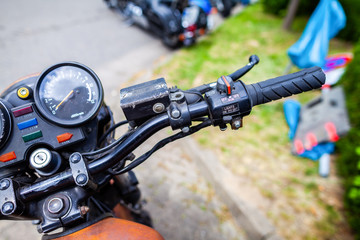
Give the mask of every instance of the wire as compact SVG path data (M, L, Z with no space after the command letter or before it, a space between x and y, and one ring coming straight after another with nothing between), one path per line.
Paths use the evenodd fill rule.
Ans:
M128 121L126 120L119 122L111 126L100 138L98 142L98 144L100 144L104 141L108 134L115 130L117 128L123 125L128 123Z
M109 106L107 106L107 109L109 113L110 117L110 123L111 123L110 127L112 127L115 123L113 114ZM115 134L115 132L112 132L111 137L114 138Z
M204 100L203 95L199 92L192 90L179 90L184 93L193 94L199 96L201 100Z
M206 120L199 124L195 126L190 128L188 132L180 132L164 139L160 141L150 150L133 161L125 167L119 171L113 173L117 174L115 175L122 174L131 170L139 165L145 161L156 151L163 147L169 143L184 137L192 134L198 131L203 128L207 127L211 125L211 121L210 119L206 119Z
M111 149L119 144L123 141L133 133L133 131L130 131L125 134L118 139L113 142L109 145L103 148L93 151L89 152L81 153L83 156L91 156L103 153Z

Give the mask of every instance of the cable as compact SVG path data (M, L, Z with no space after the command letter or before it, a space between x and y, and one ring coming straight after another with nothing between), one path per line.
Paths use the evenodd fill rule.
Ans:
M109 113L110 117L110 123L111 123L110 127L112 127L115 123L113 114L109 106L107 106L107 109ZM111 137L114 138L115 134L115 132L112 132Z
M82 153L80 153L84 156L91 156L99 154L111 149L119 144L123 141L134 132L132 131L130 131L125 134L118 139L113 142L109 145L103 148L94 151Z
M204 101L203 95L199 92L198 92L191 90L187 90L183 91L185 90L179 90L185 93L192 94L194 94L200 97L202 101L203 99Z
M100 144L104 141L108 134L115 130L118 127L128 123L128 121L126 120L119 122L111 126L100 138L98 142L98 144Z
M188 132L180 132L164 139L160 141L150 150L133 161L125 167L119 171L113 173L117 174L115 175L122 174L131 170L139 165L149 158L153 153L163 147L169 143L184 137L192 134L198 131L203 128L207 127L211 125L211 121L210 119L206 119L206 120L199 124L195 126L190 128Z

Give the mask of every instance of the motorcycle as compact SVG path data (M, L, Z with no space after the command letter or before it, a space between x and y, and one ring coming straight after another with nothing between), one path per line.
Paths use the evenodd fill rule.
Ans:
M192 4L189 5L189 1L165 0L104 0L110 8L117 9L130 21L144 29L160 37L165 45L171 48L176 48L182 45L188 46L194 43L197 37L206 33L208 26L207 15L199 6Z
M245 6L250 4L250 0L212 0L212 4L224 18L230 16L232 10L238 2Z
M15 220L34 220L45 239L163 239L159 233L151 228L152 224L151 217L142 207L141 193L138 187L138 182L133 170L149 158L153 153L169 143L197 132L212 125L225 130L229 124L234 131L242 127L242 119L249 114L254 106L321 87L325 81L325 76L320 68L314 67L295 73L252 84L246 84L239 80L259 62L259 58L253 54L246 66L226 76L222 76L215 82L186 90L182 90L176 87L168 88L165 80L161 78L125 88L120 90L120 105L127 119L114 124L111 109L103 102L104 94L100 80L90 68L75 62L66 62L53 65L39 74L27 77L13 84L0 95L0 211L0 219ZM137 158L132 152L155 133L168 126L179 132L158 142L152 149ZM128 131L117 140L114 136L114 130L123 125L128 125Z
M212 4L224 18L229 16L233 7L235 6L235 2L232 0L212 0Z
M206 34L210 30L213 28L213 19L211 18L212 4L207 0L189 0L189 6L186 7L183 12L182 21L183 33L180 37L182 40L185 46L189 46L195 43L196 39L201 36Z

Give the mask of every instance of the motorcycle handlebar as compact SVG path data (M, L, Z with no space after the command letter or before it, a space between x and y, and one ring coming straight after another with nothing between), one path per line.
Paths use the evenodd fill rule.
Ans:
M314 68L305 69L299 72L271 79L258 83L247 85L242 85L245 87L252 106L261 104L306 91L321 87L325 81L325 75L319 67L312 67ZM157 116L149 120L145 123L137 128L135 132L131 134L128 138L118 146L114 148L113 152L89 163L88 168L90 174L95 174L106 170L114 165L119 161L135 150L138 146L158 131L170 125L170 118L168 114L164 113ZM18 192L22 201L26 202L34 199L38 197L42 197L44 193L49 193L74 184L74 180L70 169L29 186L24 186L20 188ZM208 102L203 101L188 105L189 116L191 120L204 116L213 114ZM202 86L198 89L201 93L213 88L212 84Z
M285 97L289 96L314 89L320 88L325 82L325 75L320 67L312 67L298 72L274 78L270 79L260 82L248 85L246 85L247 90L253 106L262 104Z

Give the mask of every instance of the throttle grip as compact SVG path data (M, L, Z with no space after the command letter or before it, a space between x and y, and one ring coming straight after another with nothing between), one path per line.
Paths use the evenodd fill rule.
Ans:
M295 73L290 74L270 79L260 82L248 85L245 86L247 90L249 97L251 100L252 106L263 104L278 99L314 89L320 88L325 82L326 77L324 73L320 67L311 67L313 68L308 68Z

